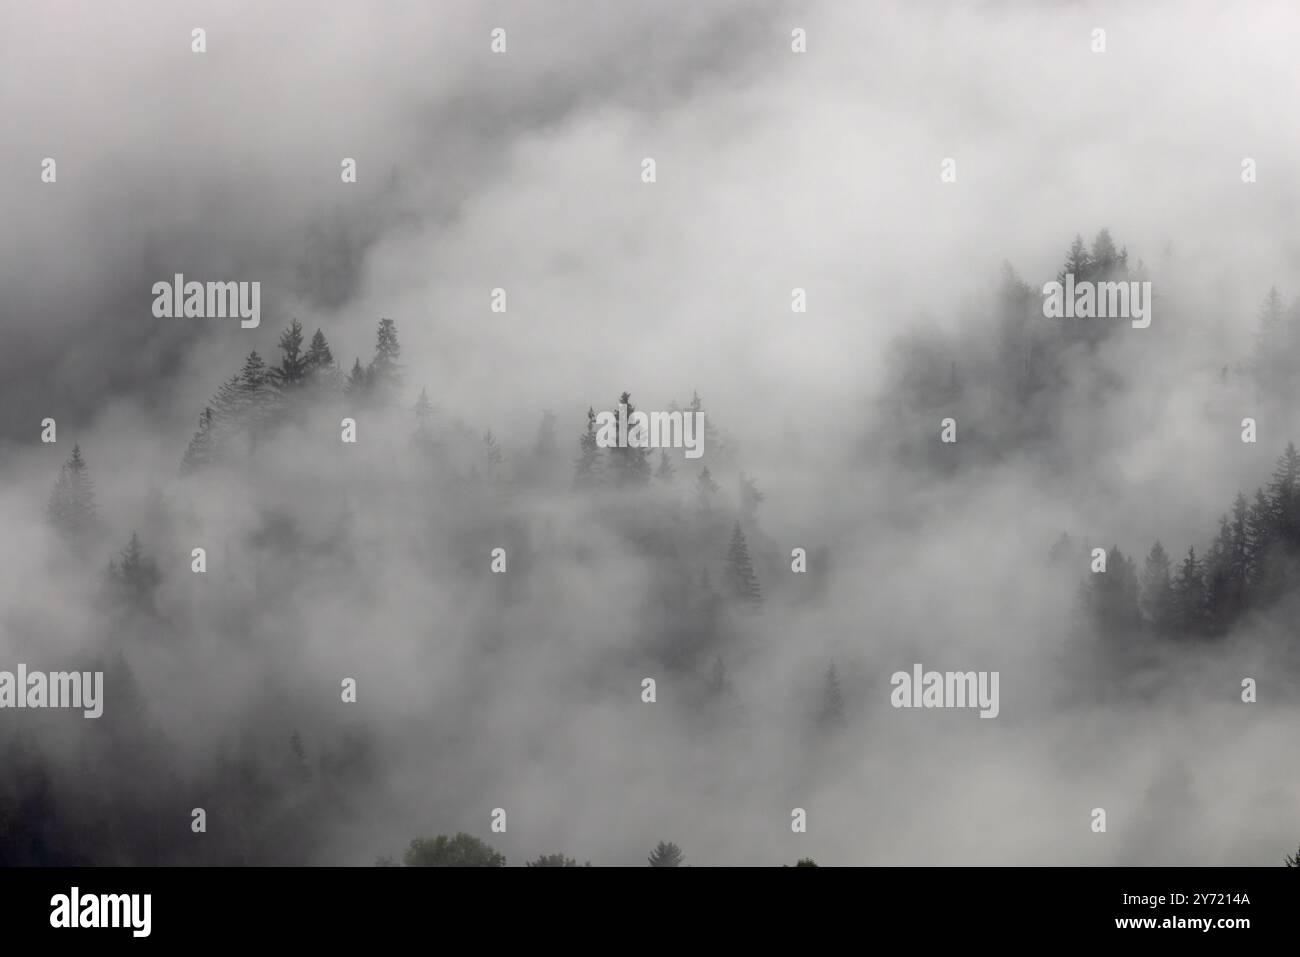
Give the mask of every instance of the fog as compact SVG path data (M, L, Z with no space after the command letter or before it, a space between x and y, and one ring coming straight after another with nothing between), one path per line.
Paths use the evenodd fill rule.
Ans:
M597 865L640 865L659 839L677 842L692 865L1097 864L1279 864L1300 833L1300 772L1286 759L1300 712L1291 592L1258 604L1211 638L1115 637L1082 624L1077 597L1095 547L1204 553L1239 489L1251 498L1299 430L1291 398L1257 370L1260 302L1274 285L1289 305L1300 292L1300 188L1293 36L1300 16L1289 3L1030 4L654 3L68 3L52 9L0 0L0 526L0 668L106 670L105 717L0 709L0 859L7 863L271 863L368 865L422 837L468 831L518 863L557 851ZM203 409L254 348L272 366L292 318L325 334L342 373L373 358L378 320L395 320L401 379L382 398L314 392L253 443L187 475L178 470ZM674 452L675 483L574 489L587 408L613 410L623 390L647 412L699 397L718 433L702 460L720 486L707 512L695 505L698 465ZM1153 284L1153 321L1008 319L1004 261L1039 303L1077 233L1089 244L1105 228ZM891 707L891 674L930 669L1000 672L1000 714ZM154 318L151 286L178 273L199 281L260 281L262 320ZM47 520L46 502L76 443L92 476L100 524L71 544ZM161 575L146 603L105 596L104 570L136 533ZM757 611L726 596L728 542L740 523L764 597ZM1026 341L1054 357L1058 377L1020 403L1006 369ZM817 720L831 661L843 690L843 725ZM421 388L433 403L434 453L412 440ZM1068 322L1115 323L1097 341L1069 340ZM284 769L293 732L304 741L305 782ZM535 447L543 410L556 414L556 452ZM753 512L741 500L742 471L766 496ZM1273 352L1285 373L1297 372L1295 349ZM357 420L357 443L339 441L343 417ZM1242 702L1242 678L1259 681L1258 701ZM207 52L191 53L192 28L206 29ZM944 417L956 418L956 443L939 441ZM1258 442L1241 441L1243 418L1257 419ZM207 549L207 572L191 572L193 548ZM807 53L791 52L792 29L806 29ZM807 573L792 572L793 548L807 549ZM1076 550L1048 561L1063 531ZM504 461L484 458L490 429Z

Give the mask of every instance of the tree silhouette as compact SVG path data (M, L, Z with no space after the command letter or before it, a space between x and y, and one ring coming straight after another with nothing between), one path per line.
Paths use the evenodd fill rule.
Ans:
M530 868L541 867L591 867L590 861L579 866L576 860L561 854L543 854L533 861L526 862L525 866Z
M70 458L61 468L46 509L48 520L59 533L70 539L79 539L97 527L98 519L93 484L79 446L75 444Z
M833 659L826 672L823 684L821 705L818 717L818 723L822 728L833 729L843 726L845 720L843 695Z
M506 858L477 837L459 831L452 839L442 834L432 839L423 838L412 840L404 856L404 865L410 867L501 867L506 865Z
M677 845L671 842L660 841L648 857L649 867L680 867L684 859L680 849Z
M727 573L732 597L736 598L752 607L759 606L762 598L761 591L749 552L746 540L738 520L734 526L727 557Z
M589 489L600 483L603 473L602 449L598 445L595 422L596 416L594 409L589 407L587 415L587 430L579 437L580 455L575 464L575 486L580 489Z
M714 481L707 465L705 465L699 474L695 484L695 493L697 509L702 512L709 512L712 507L712 497L721 487Z

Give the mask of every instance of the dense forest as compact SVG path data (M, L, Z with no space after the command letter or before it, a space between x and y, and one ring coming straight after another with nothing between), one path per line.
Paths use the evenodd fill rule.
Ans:
M380 319L370 360L339 364L323 331L291 321L265 359L257 349L214 389L179 460L176 478L127 529L96 493L94 447L75 445L52 482L46 524L60 544L51 567L89 609L84 619L10 622L32 633L91 627L111 706L79 739L41 746L56 716L26 713L7 723L0 761L0 864L271 864L395 862L388 855L412 836L390 832L383 845L338 851L333 836L383 813L387 798L375 785L402 755L378 713L363 721L319 716L338 695L338 680L366 669L341 654L336 676L289 679L272 670L303 647L278 631L336 619L342 645L396 664L361 686L363 696L406 670L401 644L374 609L409 601L418 640L436 645L450 629L493 661L512 662L536 633L565 650L563 611L576 606L599 640L566 666L579 684L565 693L604 698L616 684L635 702L643 674L670 688L682 735L738 734L764 704L743 678L770 649L752 634L829 602L829 572L842 558L827 541L781 541L767 531L767 509L784 509L760 485L764 462L747 462L740 442L711 417L699 392L660 407L703 415L705 455L695 462L670 449L601 448L596 438L596 410L633 404L634 394L577 397L569 411L534 410L535 441L506 448L486 422L471 422L440 408L438 391L404 366L397 323ZM1300 452L1290 443L1250 497L1244 489L1187 552L1173 555L1161 541L1110 543L1100 567L1092 543L1066 533L1023 559L1047 564L1078 585L1073 603L1059 608L1061 629L1109 687L1123 687L1123 675L1182 646L1228 643L1240 632L1291 621L1300 584ZM1113 371L1089 360L1117 336L1143 335L1118 324L1053 324L1042 319L1040 295L1007 265L986 320L955 336L916 334L900 338L872 440L908 477L941 485L987 463L1027 454L1059 472L1077 465L1071 449L1053 439L1077 389L1118 389ZM785 728L800 744L799 774L817 776L871 719L872 677L814 653L777 669L799 717ZM216 667L214 682L229 681L225 654L266 667L260 690L278 709L227 712L208 699L202 747L190 749L163 700L167 673ZM1258 347L1223 375L1241 377L1278 401L1300 361L1300 302L1288 308L1274 289L1264 298ZM474 697L511 694L467 662L463 692L446 692L464 713L454 729L401 728L453 756L485 713ZM1150 275L1102 230L1089 247L1077 237L1061 269L1080 278L1131 280ZM413 839L402 861L409 865L502 864L506 858L468 834ZM236 476L257 481L263 499L236 522L214 504ZM412 574L397 584L367 572L381 552L404 556ZM956 409L965 433L956 447L938 444L935 422ZM527 866L578 866L561 848L549 848ZM428 833L460 831L460 820L441 820L431 793ZM677 867L682 851L661 841L648 863ZM445 605L419 593L422 580L456 597ZM205 810L207 830L194 830L192 808Z

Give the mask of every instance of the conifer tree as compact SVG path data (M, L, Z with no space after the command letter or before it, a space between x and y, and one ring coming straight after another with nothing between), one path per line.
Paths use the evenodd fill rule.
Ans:
M334 366L334 358L322 330L318 328L315 332L310 343L306 356L306 362L309 370L314 372Z
M363 397L368 393L369 380L366 371L361 365L358 357L354 361L354 365L346 379L344 390L345 395L355 399Z
M145 554L138 534L133 532L128 546L121 554L120 563L110 563L110 575L127 597L138 604L147 604L151 602L153 592L161 581L161 576L155 562Z
M1193 547L1189 547L1187 556L1181 564L1173 585L1174 609L1174 622L1178 638L1188 638L1201 633L1204 625L1205 595L1202 564L1197 558Z
M380 320L376 338L375 354L366 371L367 388L370 393L383 401L389 399L399 383L400 377L400 348L393 320L385 318Z
M1162 544L1156 540L1146 559L1141 584L1141 605L1144 616L1151 629L1158 634L1168 634L1172 627L1174 609L1170 559Z
M697 506L700 511L707 512L712 509L712 496L721 488L713 479L706 464L701 471L695 483L695 493Z
M818 723L822 728L831 729L843 726L844 720L844 706L843 695L833 659L826 672L823 684L821 705L818 717Z
M1248 536L1248 549L1251 584L1260 595L1268 595L1272 590L1275 564L1274 549L1276 534L1272 505L1262 488L1257 490L1254 501L1248 511L1246 520Z
M191 439L183 458L180 471L182 475L192 474L212 463L215 457L215 415L211 406L205 408L199 419L199 429Z
M1092 261L1081 235L1077 234L1068 252L1064 267L1057 277L1058 282L1064 283L1067 274L1072 274L1076 284L1087 279L1090 274L1092 266Z
M749 552L746 540L738 520L734 526L733 533L727 555L727 572L731 595L753 608L761 603L761 591Z
M633 446L633 442L643 443L648 440L643 429L632 427L629 423L628 446L615 446L606 450L609 476L614 484L621 487L641 487L649 483L651 472L649 461L649 448L642 445ZM619 398L619 406L626 406L626 414L630 423L636 409L631 401L629 392L624 391Z
M548 461L554 458L558 451L558 445L556 433L556 416L551 410L543 410L541 421L539 425L534 447L534 454L543 461Z
M587 429L580 438L580 455L575 464L575 487L582 489L592 488L601 482L603 474L602 450L598 445L595 421L596 415L594 409L589 407Z
M283 390L292 389L304 384L309 368L309 359L302 351L303 341L303 328L301 322L295 318L281 336L277 346L284 352L280 365L270 371L270 377L276 386Z
M239 408L238 425L255 440L271 425L275 409L276 397L273 390L273 378L263 359L254 349L247 358L239 376L238 395Z
M433 440L433 424L434 408L427 394L427 389L422 388L418 398L412 410L416 423L413 440L417 445L428 446Z
M660 461L655 473L655 479L660 483L664 485L669 485L673 484L675 474L675 470L668 457L666 449L660 448Z
M503 460L503 454L497 441L489 429L483 435L484 454L486 463L486 474L489 479L495 478L497 471Z
M679 847L671 842L660 841L648 857L650 867L680 867L684 858Z
M739 479L740 485L739 495L742 520L747 524L752 525L756 520L758 507L765 499L765 495L758 488L754 480L742 472Z
M47 507L47 517L53 527L61 534L70 539L80 538L93 530L98 524L97 508L94 495L94 486L78 444L74 446L69 460L62 466Z
M1275 533L1288 550L1294 550L1300 543L1300 454L1293 443L1289 442L1274 470L1268 489Z

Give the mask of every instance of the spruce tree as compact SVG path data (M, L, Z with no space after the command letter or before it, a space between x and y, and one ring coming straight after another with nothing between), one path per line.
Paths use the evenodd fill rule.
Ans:
M1087 279L1091 273L1092 261L1081 235L1077 234L1067 254L1066 261L1062 270L1058 275L1057 281L1063 283L1067 274L1072 274L1076 284Z
M713 479L706 464L701 471L695 483L695 492L697 507L701 512L709 512L712 507L712 496L721 488Z
M558 446L556 432L556 416L551 410L543 410L542 417L535 440L534 453L538 458L544 461L552 460L558 451Z
M380 320L377 332L375 354L366 371L368 390L383 401L389 399L399 383L400 377L400 348L393 320L385 318Z
M278 346L283 353L280 365L270 371L270 377L276 386L283 390L296 388L305 382L309 368L309 359L302 351L303 341L303 328L301 322L295 317L279 339Z
M1175 628L1179 638L1188 638L1199 634L1204 630L1205 594L1202 564L1197 558L1193 547L1189 547L1187 556L1181 564L1173 586Z
M1300 544L1300 454L1293 443L1289 442L1283 454L1278 460L1268 488L1275 532L1286 549L1293 550Z
M1146 559L1141 584L1141 608L1149 626L1156 634L1168 634L1172 628L1174 612L1173 587L1171 577L1171 564L1167 553L1160 542L1156 540Z
M344 394L355 399L364 397L368 393L369 381L366 371L361 365L359 358L356 358L344 386Z
M1272 506L1263 489L1257 489L1254 501L1247 513L1246 522L1247 528L1250 583L1259 594L1266 596L1272 592L1275 566L1274 544L1277 536Z
M673 484L675 474L675 470L668 457L666 449L661 448L659 464L655 474L655 479L660 483L664 485L669 485Z
M599 484L602 480L603 472L602 450L597 443L596 416L594 409L589 407L587 415L587 431L580 436L580 455L575 464L575 486L580 489L589 489Z
M315 332L310 343L305 359L309 370L314 371L331 368L335 364L332 352L322 331L319 327Z
M69 460L62 466L47 507L47 517L53 527L61 534L70 539L79 539L97 527L98 519L94 493L94 486L78 444L74 446Z
M120 560L116 565L110 562L110 573L127 597L138 604L147 604L151 602L153 592L161 581L161 576L155 562L145 554L138 534L133 532L127 548L122 552Z
M215 415L211 406L205 408L199 419L198 430L191 439L183 458L180 471L182 475L192 474L212 463L215 457Z
M497 441L489 429L483 435L484 454L486 463L486 474L489 479L495 478L497 471L503 460L503 454Z
M255 440L271 425L275 410L276 397L271 372L257 352L253 349L246 360L239 377L238 393L239 409L239 427Z
M754 480L742 472L739 479L740 485L739 495L742 520L751 525L756 521L758 506L765 500L765 496L758 488Z
M649 867L680 867L684 858L679 847L671 842L660 841L648 857Z
M649 448L644 445L634 446L633 442L645 443L648 439L644 429L633 427L629 424L627 446L614 446L607 450L608 470L614 485L628 487L642 487L649 482L651 471L649 463ZM619 406L626 406L626 414L630 423L633 413L637 410L631 401L629 392L625 391L619 396Z
M818 723L822 728L831 729L843 726L844 720L844 706L843 695L833 659L829 665L824 678L820 711L818 715Z
M422 388L418 398L412 410L416 423L413 440L416 444L426 446L433 441L433 422L434 408L427 394L427 389Z
M727 555L727 572L731 596L754 608L761 603L761 591L749 552L746 540L738 520L734 526L733 533Z

